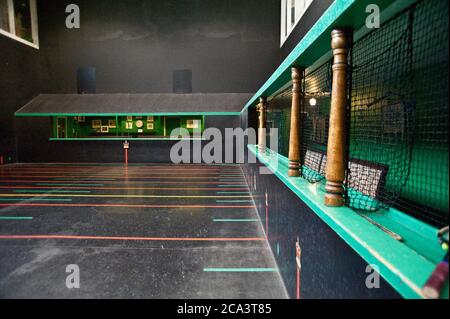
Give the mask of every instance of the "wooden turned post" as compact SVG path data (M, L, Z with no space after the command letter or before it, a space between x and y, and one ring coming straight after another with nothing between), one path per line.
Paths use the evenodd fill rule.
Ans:
M346 30L334 30L332 33L332 46L334 59L333 66L333 75L331 105L328 144L327 150L326 185L325 205L335 207L343 206L345 204L344 197L344 183L347 165L347 116L348 82L348 53L351 42L351 35Z
M259 112L259 116L258 137L258 148L260 153L265 153L266 151L266 114L267 102L266 98L262 97L261 96L260 101L260 102L257 108L257 111Z
M304 74L304 70L299 68L294 67L292 70L292 77L293 85L292 94L291 117L290 131L289 152L289 167L288 176L293 177L299 177L301 174L301 114L303 106L304 100L304 95L301 88L301 82Z

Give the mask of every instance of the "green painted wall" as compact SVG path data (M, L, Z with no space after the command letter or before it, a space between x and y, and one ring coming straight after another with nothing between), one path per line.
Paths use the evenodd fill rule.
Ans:
M170 129L165 130L166 123L171 119L179 119L180 127L187 129L192 136L194 129L188 127L188 120L195 120L200 121L200 128L202 133L204 129L204 116L198 115L191 116L134 116L130 117L124 116L100 116L84 117L84 121L77 120L77 117L52 117L52 139L65 138L106 138L129 137L133 138L162 137L166 137L170 136ZM58 130L57 125L58 119L66 119L66 137L58 136ZM101 132L101 127L93 127L93 121L101 121L101 126L108 127L108 132ZM137 128L136 121L142 121L144 125L142 128ZM132 127L127 128L127 123L132 123ZM111 121L115 121L115 127L109 123ZM153 128L147 127L149 123L153 124ZM152 121L148 121L151 117Z

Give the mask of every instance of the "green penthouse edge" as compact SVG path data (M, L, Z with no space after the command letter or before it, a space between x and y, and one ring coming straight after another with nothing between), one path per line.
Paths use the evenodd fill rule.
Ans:
M218 116L239 116L242 104L251 97L251 94L239 93L231 93L155 94L40 94L29 102L15 113L15 117L51 117L51 132L50 141L75 141L138 140L154 141L159 140L177 140L183 137L171 137L172 130L178 128L186 129L192 137L196 133L202 133L205 128L205 121L207 117ZM179 109L188 109L190 112L180 112Z
M349 207L332 208L324 205L325 192L321 183L312 184L302 178L288 178L288 158L269 149L261 154L256 145L248 145L249 150L261 163L267 167L329 226L368 263L378 265L381 276L405 298L425 298L422 292L422 288L438 263L445 256L438 239L438 229L392 207L380 210L381 213L370 214L371 222ZM334 2L257 92L244 106L241 112L245 112L257 105L260 97L271 98L291 86L291 67L317 68L332 57L330 44L331 40L331 31L335 28L350 28L354 30L354 42L372 32L365 27L365 15L360 14L374 1L366 0L341 0ZM412 0L383 0L377 2L381 10L381 23L389 21L419 1ZM393 231L402 237L403 241L395 240L379 226ZM448 279L440 298L449 299ZM373 222L379 223L377 227Z

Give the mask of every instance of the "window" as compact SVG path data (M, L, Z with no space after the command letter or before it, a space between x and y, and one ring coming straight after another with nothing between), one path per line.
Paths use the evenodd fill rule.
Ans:
M39 48L38 39L37 14L36 0L0 0L0 34L7 36L25 44L29 45L37 49Z
M306 11L313 1L314 0L281 0L281 47L289 36Z

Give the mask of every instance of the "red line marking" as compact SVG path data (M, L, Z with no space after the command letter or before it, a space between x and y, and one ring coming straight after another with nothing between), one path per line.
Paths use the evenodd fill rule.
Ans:
M221 191L225 190L229 191L234 190L246 190L246 188L178 188L174 187L164 188L139 188L127 187L123 188L117 187L89 187L83 186L75 187L69 186L71 187L65 186L0 186L0 189L22 189L26 188L31 189L62 189L60 188L69 189L73 189L104 190L202 190L215 191L219 190Z
M93 184L91 183L100 184L119 184L123 185L125 182L103 181L104 180L97 181L89 180L91 181L65 180L60 180L58 181L42 179L43 180L0 180L0 182L11 183L74 183L79 184L86 183ZM238 184L244 184L244 182L219 182L221 181L215 182L189 182L183 181L182 184L233 184L231 185ZM136 184L176 184L178 185L182 182L175 182L153 181L149 181L145 182L141 181L134 181L131 183Z
M8 203L4 204L0 204L0 207L113 207L136 208L199 208L197 209L204 208L234 208L232 209L241 208L256 208L252 205L244 206L226 206L220 205L222 206L206 205L147 205L141 204L143 205L138 204L134 205L120 204L44 204L32 203L34 204L26 203L28 204L22 203Z
M178 164L171 165L163 165L153 166L149 165L145 166L135 166L133 165L129 167L133 169L146 170L153 170L156 168L162 170L173 170L171 169L180 170L233 170L240 171L239 167L227 166L215 166L189 165L185 166ZM72 170L77 169L77 170L100 169L123 169L122 165L108 166L103 166L99 165L95 166L64 166L54 165L56 166L48 165L44 165L40 166L9 166L3 169L15 169L17 170L21 169L25 170L29 169L44 170L50 170L54 169L61 170Z
M296 287L297 299L300 299L300 268L299 270L297 266L297 285Z
M49 235L1 235L0 239L76 239L81 240L85 239L92 240L106 240L129 241L263 241L266 239L257 237L253 238L182 238L184 237L176 238L152 237L118 237L96 236L71 236Z
M11 178L62 178L70 180L76 180L81 177L87 179L91 178L91 180L95 180L99 178L123 179L136 179L140 180L145 179L175 179L179 180L184 179L230 179L242 178L240 177L228 177L196 176L195 177L178 175L174 177L169 177L166 175L158 176L142 175L129 175L125 173L121 175L61 175L15 175L1 174L2 177ZM143 178L142 176L147 176Z
M118 169L69 169L49 168L51 169L43 168L13 168L9 167L5 168L0 168L1 171L8 172L27 172L34 173L57 172L62 172L60 173L69 172L87 172L91 173L98 171L103 171L119 173L124 172L125 169L132 170L140 172L161 172L174 171L197 172L209 172L217 174L224 172L224 170L212 169L182 169L178 168L156 169L141 169L130 166L128 168ZM237 173L242 173L238 170L226 170L226 172Z
M108 174L104 175L87 174L83 175L41 175L37 174L33 175L22 175L0 174L1 177L6 178L53 178L76 179L82 178L85 179L96 179L100 178L121 179L130 179L128 178L137 179L214 179L243 179L243 176L221 176L217 175L203 176L202 175L198 176L174 174L159 175L157 174L152 175L152 174L147 175L131 174L124 172L123 174L111 175ZM167 175L177 175L172 177Z

